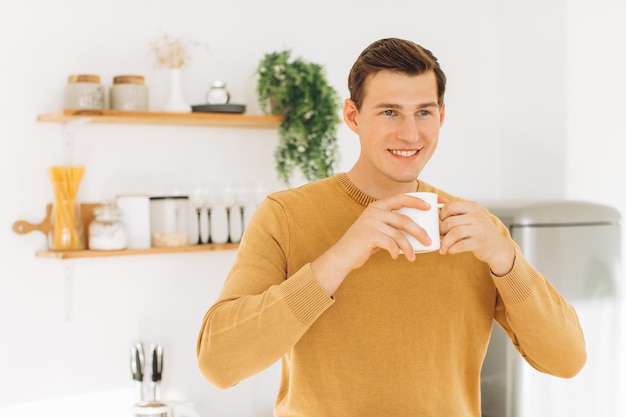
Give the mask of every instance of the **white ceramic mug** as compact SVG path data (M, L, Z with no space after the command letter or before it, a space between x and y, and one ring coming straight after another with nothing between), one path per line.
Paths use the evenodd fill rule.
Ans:
M431 245L425 245L420 242L413 236L405 232L402 232L413 248L415 253L422 253L436 251L440 248L439 213L439 209L444 205L438 203L438 198L437 194L429 192L413 192L406 195L420 198L430 204L431 208L427 210L421 210L410 207L403 207L397 210L398 213L406 215L426 231L431 240Z

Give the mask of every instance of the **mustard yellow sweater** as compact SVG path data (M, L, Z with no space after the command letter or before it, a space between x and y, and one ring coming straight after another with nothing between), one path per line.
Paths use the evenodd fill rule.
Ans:
M355 188L344 173L270 196L259 207L248 225L233 267L216 302L204 316L197 346L198 363L203 376L217 387L227 388L282 359L282 378L275 405L274 416L315 417L413 416L428 417L480 417L480 373L494 318L507 333L515 346L530 364L540 371L563 377L571 377L579 371L586 359L584 340L575 311L543 276L530 266L518 250L513 271L501 278L493 276L486 265L469 253L442 256L436 252L420 254L413 264L402 257L394 261L386 251L379 251L361 268L352 272L331 298L323 291L310 268L310 262L338 240L373 199ZM420 181L419 191L433 191L453 199L458 199ZM509 235L506 227L494 217L503 234Z

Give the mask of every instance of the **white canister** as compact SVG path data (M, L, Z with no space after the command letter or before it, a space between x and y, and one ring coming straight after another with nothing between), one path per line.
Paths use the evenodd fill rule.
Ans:
M104 88L100 83L100 78L98 75L86 74L79 74L68 76L68 82L64 90L63 108L70 109L102 110L105 106L105 99Z
M113 77L113 84L110 91L110 97L111 109L115 110L130 111L148 111L148 90L143 76L133 75L121 75Z
M122 211L121 220L126 228L128 239L128 249L145 249L151 247L150 224L150 200L148 194L125 194L116 196L117 207Z

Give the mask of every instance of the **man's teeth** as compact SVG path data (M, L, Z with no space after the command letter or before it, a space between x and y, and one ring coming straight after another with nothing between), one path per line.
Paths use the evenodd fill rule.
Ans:
M415 155L417 152L417 150L406 151L398 150L390 150L392 154L399 156L405 157L409 157Z

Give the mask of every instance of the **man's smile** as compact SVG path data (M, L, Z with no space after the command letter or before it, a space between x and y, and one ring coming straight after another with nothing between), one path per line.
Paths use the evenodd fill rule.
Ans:
M416 155L420 151L416 149L410 150L389 149L387 150L392 154L396 156L403 157L411 157Z

